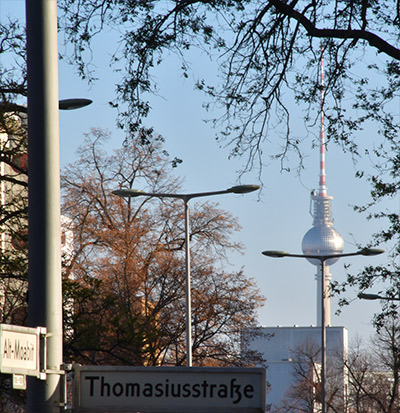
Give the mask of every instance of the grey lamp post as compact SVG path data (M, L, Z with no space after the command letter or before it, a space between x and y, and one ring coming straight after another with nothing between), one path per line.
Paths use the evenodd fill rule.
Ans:
M29 293L28 312L28 321L30 326L47 327L46 381L30 377L28 384L28 408L30 412L52 413L59 412L61 407L60 392L60 377L63 352L61 253L60 248L60 187L59 144L58 60L57 41L57 1L41 0L32 1L26 0L27 70L28 124L28 140L29 188L28 201L29 205L28 218L29 235L28 256L28 289Z
M186 350L187 366L192 367L192 335L191 312L191 291L190 240L189 215L189 202L192 198L205 197L232 193L237 194L244 194L258 190L261 186L253 185L238 185L224 190L207 192L184 194L160 193L154 193L131 189L121 189L111 192L115 195L122 197L135 197L142 196L164 198L174 198L183 200L184 204L185 218L185 261L186 283Z
M41 326L47 328L47 352L46 369L49 373L44 381L33 378L28 379L28 411L52 413L60 410L60 367L62 363L62 301L61 280L60 223L59 143L58 87L57 22L57 1L38 0L34 2L26 0L28 106L28 156L29 198L28 225L29 229L28 260L29 264L28 277L29 300L28 305L28 321L30 326Z
M321 389L322 413L326 413L326 336L325 313L325 300L327 292L325 285L325 268L326 262L330 259L337 258L360 255L365 256L371 256L380 254L385 251L381 249L371 249L365 248L352 253L347 253L324 255L293 254L282 251L271 250L263 251L262 254L266 256L275 258L292 257L320 260L322 281L321 286L321 360Z

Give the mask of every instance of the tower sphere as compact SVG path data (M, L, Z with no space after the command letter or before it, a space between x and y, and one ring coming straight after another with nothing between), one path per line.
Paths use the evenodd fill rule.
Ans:
M304 236L302 242L302 250L304 255L322 255L341 254L344 249L344 242L342 236L331 226L323 225L319 225L311 228ZM326 260L326 265L332 265L340 259L338 258ZM314 265L319 265L321 261L314 259L306 259Z

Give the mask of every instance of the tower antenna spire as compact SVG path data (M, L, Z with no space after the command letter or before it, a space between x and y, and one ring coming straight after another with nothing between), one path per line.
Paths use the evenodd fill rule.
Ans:
M324 81L324 76L323 53L323 47L321 47L320 75L321 100L321 114L320 137L320 165L319 188L319 196L326 197L327 195L326 181L325 166L325 137L324 114L325 88Z

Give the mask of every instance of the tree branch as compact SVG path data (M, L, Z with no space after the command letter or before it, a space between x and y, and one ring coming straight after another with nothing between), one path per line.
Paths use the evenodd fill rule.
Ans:
M299 22L306 30L309 36L320 38L337 38L344 39L365 40L373 47L391 57L397 60L400 60L400 49L393 46L377 35L371 32L363 30L341 29L319 29L306 17L301 13L297 11L289 4L287 4L279 0L270 0L270 2L277 10L290 18L292 18Z

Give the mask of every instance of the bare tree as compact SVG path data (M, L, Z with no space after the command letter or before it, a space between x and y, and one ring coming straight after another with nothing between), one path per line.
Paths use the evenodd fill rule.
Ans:
M388 243L392 261L383 267L369 267L361 274L350 274L347 282L336 287L341 292L354 285L362 291L378 281L386 281L388 295L399 292L400 271L398 267L400 218L397 210L379 210L380 201L394 198L399 190L399 125L396 102L400 91L399 38L399 1L343 0L267 0L263 1L221 0L208 1L196 0L172 1L142 0L134 1L60 0L60 29L73 52L69 55L62 50L63 58L76 64L82 76L94 82L96 74L91 63L97 48L91 49L92 40L111 29L119 37L110 64L121 76L117 84L115 98L111 103L118 111L118 126L125 128L128 137L134 131L151 136L152 128L145 119L151 109L150 101L152 93L160 93L155 76L169 55L174 54L180 58L183 76L187 77L193 71L197 89L206 93L205 104L211 114L215 104L224 110L217 115L209 114L216 127L217 139L230 147L232 155L243 157L243 172L263 167L270 159L278 159L285 170L301 168L306 138L308 147L313 144L312 132L298 133L297 113L295 128L293 122L293 101L303 112L304 125L313 127L320 115L320 59L325 56L325 98L324 107L328 144L335 142L354 157L365 156L372 160L372 169L361 170L358 165L356 176L371 183L371 203L354 207L369 218L384 220L384 229L375 236L374 244ZM9 103L26 94L26 72L23 28L13 20L0 25L0 53L15 57L0 63L0 91L3 100ZM221 83L211 84L196 64L192 69L189 55L194 49L208 54L220 71ZM372 147L365 147L363 135L373 129L378 130ZM299 158L293 162L293 154Z
M375 336L371 339L371 345L364 349L359 342L351 349L348 362L346 366L349 374L349 404L352 410L357 413L366 412L374 412L391 413L399 411L400 404L399 393L399 369L400 365L399 360L400 353L399 342L399 336L400 330L398 317L387 320L385 324Z
M320 345L312 341L306 341L292 350L291 361L292 359L292 377L291 384L280 404L275 407L272 411L277 413L292 412L296 411L308 413L313 413L321 410L321 382ZM346 411L345 407L346 403L346 376L343 357L344 357L343 351L331 352L327 360L326 391L326 401L327 411L341 413Z
M144 197L125 200L112 195L111 191L121 186L126 188L134 186L156 192L179 190L179 181L171 176L171 160L162 148L162 138L144 139L142 135L132 139L122 148L111 155L101 149L106 133L94 129L80 150L80 159L67 168L63 176L63 212L70 217L75 236L74 254L66 274L66 299L73 303L65 319L68 334L67 349L70 359L99 364L180 365L185 363L185 310L184 207L175 200L155 200ZM223 267L225 253L229 250L240 250L242 246L229 240L230 234L240 228L235 218L208 202L192 206L191 232L193 352L194 364L220 366L253 362L242 357L240 346L240 332L242 328L256 323L256 310L264 303L255 283L240 271L230 272Z
M220 126L218 138L228 142L234 155L247 155L246 169L262 166L264 156L284 159L293 150L301 157L300 146L301 138L293 133L290 120L292 100L304 104L306 124L318 119L320 93L319 64L323 51L326 61L325 84L325 113L329 138L357 155L358 143L352 136L371 120L381 126L383 141L398 132L398 126L387 105L399 93L399 1L341 0L316 0L215 1L187 0L178 2L149 0L128 2L110 1L62 0L60 4L64 13L61 17L61 27L74 47L71 58L84 77L92 77L90 60L95 50L89 52L91 41L105 29L117 29L121 40L112 59L112 64L121 71L121 80L116 86L116 98L113 104L120 109L120 123L137 130L151 109L147 96L158 89L153 74L171 52L181 58L183 75L187 76L191 69L187 51L197 49L217 60L222 75L220 84L208 84L204 74L196 70L197 87L208 94L211 103L220 102L225 111L222 117L214 120ZM278 151L272 142L280 138L281 145Z
M400 189L398 100L400 91L399 1L345 0L272 0L258 1L248 0L120 1L62 0L60 4L63 11L60 26L72 48L71 58L85 78L95 78L90 61L97 48L91 49L92 41L106 30L113 30L120 39L110 62L121 76L116 87L116 97L112 104L119 111L118 124L128 131L151 127L145 119L151 109L151 94L158 93L157 70L163 70L167 57L174 54L180 59L183 77L193 73L197 89L205 93L205 105L215 126L217 141L229 147L232 155L242 157L243 165L242 172L260 170L273 159L280 161L283 170L301 170L304 151L315 143L312 131L320 116L320 62L323 56L325 62L324 95L324 109L327 145L336 143L356 161L362 156L371 160L371 168L356 166L356 177L371 182L371 203L355 206L356 210L367 214L367 218L382 219L385 227L373 240L374 245L387 243L391 253L392 262L384 267L371 268L358 275L350 274L347 282L337 287L338 293L353 285L362 290L375 281L386 281L388 293L399 290L400 271L397 265L400 220L397 208L386 210L379 209L380 201L394 198ZM200 64L191 66L190 58L197 50L214 60L219 71L218 83L210 83ZM362 137L371 131L376 135L370 147ZM304 127L301 133L296 108L302 111Z
M399 342L399 319L396 317L386 321L386 323L365 347L359 338L351 345L348 354L343 356L335 355L329 358L326 383L327 405L327 411L341 413L389 413L398 412L400 407L399 390L399 357L400 353ZM320 384L319 346L314 343L306 343L293 351L293 367L292 384L281 404L274 409L277 413L297 411L311 413L318 411L319 406Z

